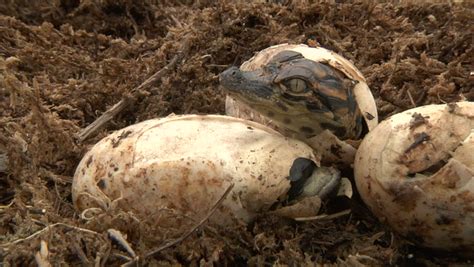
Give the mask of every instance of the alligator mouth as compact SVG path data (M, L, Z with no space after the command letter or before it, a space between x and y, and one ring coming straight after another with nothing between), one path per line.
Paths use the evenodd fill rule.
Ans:
M232 96L248 103L253 103L265 100L271 101L270 100L273 94L273 90L270 79L264 76L261 71L242 71L237 67L231 67L219 75L219 83L224 90Z

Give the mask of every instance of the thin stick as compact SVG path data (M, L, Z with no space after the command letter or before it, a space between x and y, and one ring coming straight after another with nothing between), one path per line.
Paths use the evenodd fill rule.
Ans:
M75 236L72 240L72 242L73 248L76 254L82 262L84 266L90 266L90 262L87 257L83 250L80 246L79 243L80 241L78 236Z
M221 197L214 205L205 217L193 227L192 226L191 230L184 234L180 237L155 249L154 249L146 254L143 258L144 259L154 256L160 252L166 249L174 246L180 243L187 238L196 230L204 224L209 218L217 209L221 204L230 192L234 185L232 182ZM122 267L129 267L133 266L138 262L139 258L140 257L137 257L132 260L122 265Z
M41 234L50 230L54 227L58 226L62 226L66 228L91 234L96 235L100 235L100 234L96 232L91 230L78 227L62 223L55 223L44 228L25 238L14 240L16 241L6 243L4 244L0 244L0 247L5 247L11 245L18 244L18 243L30 240L40 235Z
M0 172L6 172L8 168L7 166L8 158L6 152L0 151Z
M336 213L328 215L327 214L317 215L319 216L304 217L294 218L295 221L302 221L321 220L329 220L344 216L345 215L349 214L351 211L352 210L349 209Z
M125 260L129 261L133 259L129 257L128 256L117 253L113 253L115 254L112 254L112 256L117 258L121 260Z
M100 129L108 122L133 102L131 98L127 97L123 97L119 102L106 111L98 118L84 129L78 134L78 138L81 142L85 140L94 133ZM178 60L178 56L176 54L171 61L164 67L158 71L149 78L144 82L137 87L132 90L132 92L139 92L143 88L155 82L161 78L168 70L172 68L176 65Z
M411 103L414 109L416 106L416 104L409 90L410 89L407 89L407 93Z
M124 96L121 100L109 109L102 114L102 115L89 125L78 133L78 140L81 142L85 140L104 126L108 122L127 107L131 104L135 102L134 98L129 96ZM184 43L181 52L174 56L170 62L165 66L155 73L144 82L135 88L131 90L132 96L136 95L145 88L155 83L163 77L167 72L175 67L179 61L181 61L190 46L190 39L188 38Z

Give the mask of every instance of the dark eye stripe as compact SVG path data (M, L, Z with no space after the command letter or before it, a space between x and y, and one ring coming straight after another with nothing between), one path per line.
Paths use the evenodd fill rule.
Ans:
M312 127L303 126L301 128L300 126L300 131L301 131L305 133L310 134L314 133L314 129L310 128Z
M327 76L329 76L335 79L337 79L339 80L346 76L344 75L337 70L335 69L331 66L324 64L326 63L316 62L317 66L323 71L324 75L322 75L321 74L320 79L326 79Z
M297 102L298 101L303 101L307 100L307 96L302 96L294 95L284 92L282 95L282 96L291 101Z
M269 62L269 64L274 63L282 63L298 59L304 59L303 55L300 53L295 51L289 50L285 50L280 52L274 56L272 58Z
M357 108L357 104L355 98L355 97L352 90L349 90L347 97L347 101L349 110L351 113L355 113Z
M319 103L311 102L306 102L305 104L307 109L312 112L317 113L323 113L331 111L325 106Z
M362 116L360 115L358 116L356 116L356 130L355 128L356 133L356 137L358 137L363 133L364 133L368 132L368 128L366 123Z
M348 104L348 102L339 98L325 95L323 94L318 94L320 97L323 103L328 106L332 110L343 108L346 108Z
M328 129L339 137L342 137L346 135L346 130L345 128L341 126L337 126L329 123L326 123L322 122L321 125L322 128L327 129Z
M342 81L332 76L327 76L322 79L321 79L320 83L326 86L327 87L332 88L338 90L340 90L345 87L344 86Z

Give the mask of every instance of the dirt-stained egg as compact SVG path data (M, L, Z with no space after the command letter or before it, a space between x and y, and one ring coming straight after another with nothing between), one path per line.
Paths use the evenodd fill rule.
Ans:
M287 138L272 129L257 123L237 118L218 115L181 115L144 121L114 132L97 143L87 152L77 168L73 179L72 192L73 202L77 210L81 212L90 208L107 208L115 199L119 208L132 212L138 217L159 222L161 209L171 209L197 221L203 218L231 184L235 184L232 190L219 208L211 217L209 221L223 225L239 221L248 222L260 213L269 212L277 212L274 207L290 207L299 203L288 201L288 192L294 192L294 199L308 192L297 186L298 182L310 178L313 171L322 183L321 187L310 185L316 196L303 197L307 206L289 212L297 216L312 216L319 212L319 194L324 194L328 189L326 185L331 184L339 179L339 173L334 169L318 168L319 160L315 155L312 148L300 141ZM281 215L286 216L284 210Z
M383 121L363 139L356 156L354 169L357 188L362 198L377 217L388 224L396 231L419 245L432 248L460 252L474 257L474 102L458 102L457 103L422 106L399 113Z

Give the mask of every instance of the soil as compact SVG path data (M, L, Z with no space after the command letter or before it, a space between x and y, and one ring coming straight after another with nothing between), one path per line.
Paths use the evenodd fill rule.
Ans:
M125 263L127 253L107 236L108 226L120 230L137 254L141 255L178 237L171 232L158 236L147 235L147 229L127 214L111 214L98 220L84 221L79 217L72 204L70 187L75 168L87 149L110 132L143 120L175 114L194 113L224 113L224 95L218 85L217 75L231 65L239 65L261 49L280 43L304 43L326 47L351 60L364 74L376 99L381 119L415 106L464 100L474 101L474 4L447 1L440 3L414 3L410 1L359 2L333 1L318 4L311 1L158 1L106 0L14 1L9 0L0 2L0 151L8 156L8 169L0 174L0 257L6 266L29 266L48 261L53 265L78 265L115 266ZM457 255L421 249L399 236L374 217L356 195L351 201L325 203L326 212L350 207L352 214L331 220L296 222L264 215L250 225L224 229L204 225L187 239L143 261L149 265L302 265L321 264L350 266L373 265L418 265L423 266L470 265L474 263ZM124 97L129 105L98 131L82 142L77 136L81 131ZM181 55L175 66L149 87L132 90L171 61L175 55ZM42 239L49 249L39 254Z

